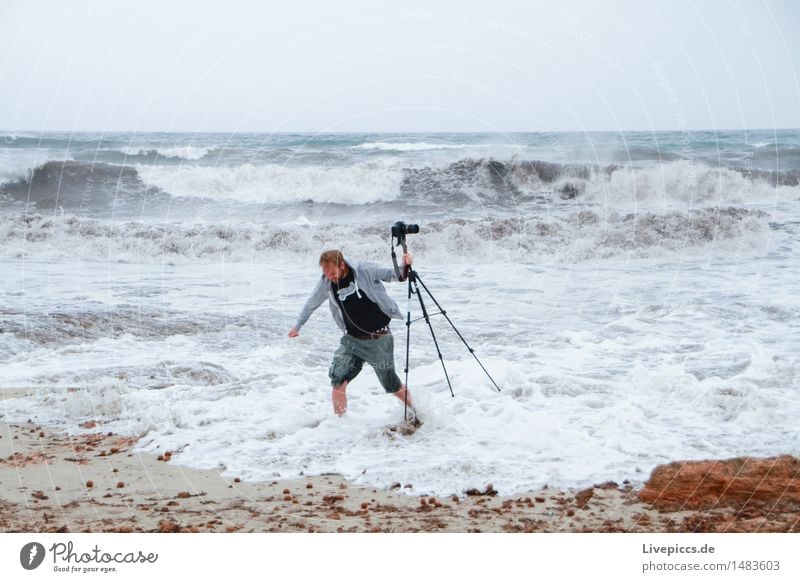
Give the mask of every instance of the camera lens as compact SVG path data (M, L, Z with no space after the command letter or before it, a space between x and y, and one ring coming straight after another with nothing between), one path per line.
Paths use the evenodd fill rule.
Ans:
M401 221L397 221L392 225L391 230L392 236L398 238L404 237L408 234L415 234L420 232L420 227L416 224L407 224Z

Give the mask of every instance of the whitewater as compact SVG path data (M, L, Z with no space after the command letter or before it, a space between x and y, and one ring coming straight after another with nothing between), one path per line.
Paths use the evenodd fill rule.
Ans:
M445 495L491 484L504 495L548 486L575 488L608 481L642 483L656 465L674 460L798 454L800 287L795 271L800 247L800 131L555 134L13 134L0 132L0 263L4 277L0 315L0 414L6 423L31 420L75 434L98 431L138 436L142 452L174 452L171 462L253 481L333 473L376 488L411 483L404 493ZM384 392L368 367L349 387L349 415L333 416L327 372L339 335L326 307L319 309L293 341L286 336L320 273L316 262L322 249L341 248L347 257L391 265L390 225L398 219L421 226L407 241L421 276L502 390L498 393L442 315L432 319L455 395L451 395L425 322L412 324L409 385L425 425L406 438L384 429L402 418L402 406ZM406 325L393 320L398 370L402 378ZM403 311L408 307L406 284L386 284Z

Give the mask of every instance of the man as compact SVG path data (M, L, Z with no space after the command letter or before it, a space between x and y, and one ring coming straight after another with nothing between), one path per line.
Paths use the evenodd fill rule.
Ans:
M329 369L329 375L332 386L332 401L335 415L344 415L347 409L346 387L360 372L365 361L373 367L384 390L407 403L411 414L412 423L417 424L410 393L397 376L394 366L394 341L388 326L391 318L403 319L403 315L394 300L389 297L381 281L399 281L394 268L383 268L373 264L346 261L339 249L322 252L319 262L323 274L303 308L294 327L287 333L290 338L298 337L300 329L316 309L327 299L335 322L344 333ZM410 266L413 260L410 254L405 254L403 258L404 265Z

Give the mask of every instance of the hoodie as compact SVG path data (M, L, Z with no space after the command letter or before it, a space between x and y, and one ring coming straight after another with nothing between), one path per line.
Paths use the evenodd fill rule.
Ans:
M399 280L394 269L381 267L372 263L364 262L344 261L353 273L356 292L360 298L362 293L378 305L382 312L391 318L398 319L403 319L403 315L396 303L387 293L381 281L390 282ZM302 309L294 327L299 331L316 309L327 299L334 320L342 332L346 333L346 328L342 312L335 298L331 282L322 274L320 279Z

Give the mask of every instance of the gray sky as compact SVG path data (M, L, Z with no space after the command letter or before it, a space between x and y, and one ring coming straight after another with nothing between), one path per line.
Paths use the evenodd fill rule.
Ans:
M589 2L551 1L346 1L246 2L238 0L169 2L41 1L0 1L0 128L5 130L270 131L502 131L659 130L800 127L800 3L794 0L620 1Z

